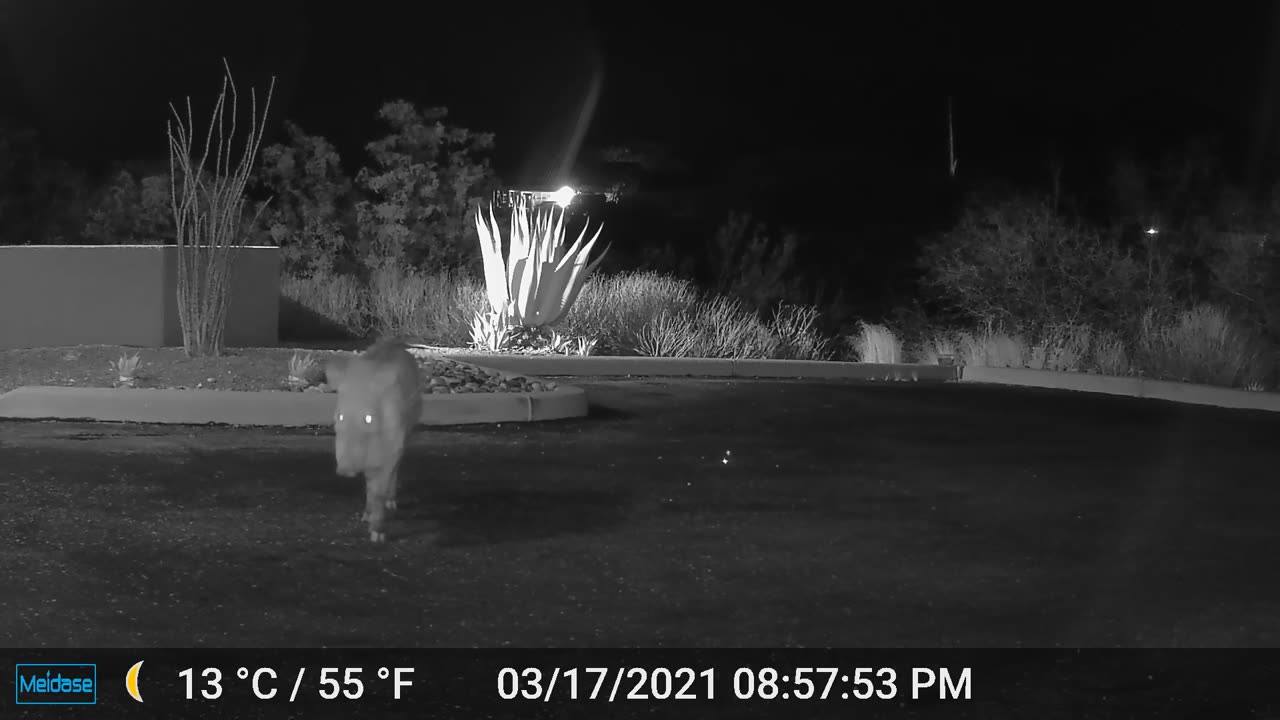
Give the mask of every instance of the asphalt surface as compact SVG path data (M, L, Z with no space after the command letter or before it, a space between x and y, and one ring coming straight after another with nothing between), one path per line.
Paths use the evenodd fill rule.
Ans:
M464 646L873 646L912 647L1123 646L1129 647L1268 646L1280 645L1280 578L1273 570L1280 532L1280 416L1049 390L952 384L773 381L578 380L594 406L586 420L423 429L414 438L402 472L402 503L385 546L369 545L358 519L364 496L357 482L335 476L330 430L0 421L0 594L0 642L7 646Z

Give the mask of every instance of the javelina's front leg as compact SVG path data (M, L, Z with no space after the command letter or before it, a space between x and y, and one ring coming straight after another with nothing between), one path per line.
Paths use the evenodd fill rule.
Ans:
M387 494L390 475L390 469L380 469L369 471L366 475L366 507L365 511L371 542L386 542L385 522L388 499Z
M360 517L360 522L364 523L368 523L371 518L373 472L367 470L363 475L366 486L366 502Z
M389 510L394 510L398 508L398 473L400 465L400 460L396 460L392 466L388 480L385 507Z

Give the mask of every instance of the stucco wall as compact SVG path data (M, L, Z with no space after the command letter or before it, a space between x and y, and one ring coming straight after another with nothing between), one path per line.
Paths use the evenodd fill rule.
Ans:
M182 338L176 299L178 247L122 245L114 246L0 246L0 349L96 344L115 344L145 347L181 346ZM270 346L278 344L279 280L279 251L276 247L242 247L233 267L225 337L227 346Z

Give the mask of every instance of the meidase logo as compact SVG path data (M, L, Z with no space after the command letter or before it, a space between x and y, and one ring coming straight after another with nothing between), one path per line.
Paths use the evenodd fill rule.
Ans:
M96 705L97 696L96 664L16 664L15 669L16 704L63 705Z

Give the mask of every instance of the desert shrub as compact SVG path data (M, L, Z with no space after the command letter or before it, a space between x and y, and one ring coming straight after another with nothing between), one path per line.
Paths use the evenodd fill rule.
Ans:
M289 141L272 145L262 150L263 160L254 178L254 190L272 196L260 214L257 232L279 248L284 272L294 276L331 275L352 252L344 217L352 188L351 180L343 173L340 156L325 138L307 134L294 123L286 122L284 126Z
M718 296L714 296L696 304L690 313L697 340L694 344L693 355L697 357L714 358L771 358L776 357L779 340L764 321L754 312L744 306L741 300Z
M1209 282L1208 301L1225 309L1245 324L1266 334L1273 343L1280 342L1280 246L1270 237L1262 233L1214 232L1202 237L1202 245Z
M88 213L88 220L81 235L86 242L96 244L159 244L171 242L175 234L169 175L152 174L138 179L129 170L121 170L106 185Z
M281 276L281 295L302 310L318 317L356 337L364 337L371 328L368 289L356 278L351 276L316 273L306 277ZM310 328L289 328L303 334Z
M1163 276L1149 271L1116 241L1102 238L1096 231L1065 219L1042 201L1014 199L991 206L969 209L954 228L926 245L921 254L926 284L971 318L986 323L1037 332L1046 327L1084 323L1108 328L1123 326L1131 320L1133 307L1149 304L1166 293Z
M698 302L683 311L663 311L659 316L649 319L635 333L637 340L632 349L636 354L675 357L728 358L770 358L775 356L779 341L754 313L744 310L740 301L721 297L714 297Z
M771 232L769 227L748 213L731 212L716 230L709 252L709 263L711 267L711 290L718 295L739 300L753 310L763 311L793 297L798 290L800 274L797 263L798 236L792 231L779 235Z
M475 313L488 307L483 285L464 272L452 269L434 271L412 270L384 267L372 272L369 291L369 305L373 326L380 334L409 336L433 344L452 347L466 347L470 337L469 324Z
M587 281L576 303L556 329L567 336L583 336L595 339L602 354L677 357L822 359L829 356L828 342L816 329L818 313L815 308L780 304L766 321L739 299L703 294L689 281L647 271L593 277Z
M659 273L685 279L693 279L697 277L697 258L683 249L682 244L669 238L654 242L645 242L633 251L631 265L638 270ZM618 253L618 260L622 260L622 253Z
M84 223L77 234L81 241L92 244L175 244L176 238L170 171L158 172L144 164L133 164L135 169L122 169L112 175L88 200ZM234 219L240 237L253 238L257 233L256 208L254 213L245 213ZM198 192L192 199L200 213L208 214L213 211L210 205L212 196L209 192ZM210 163L203 170L201 183L204 188L212 188L217 179ZM178 183L182 185L183 170L179 168Z
M663 310L658 316L635 331L634 350L636 354L649 357L688 357L695 354L699 339L696 326L688 312L676 310Z
M923 337L915 354L915 358L917 362L930 365L939 365L944 356L959 359L961 355L957 339L948 333L936 332L931 335Z
M902 343L891 329L884 325L861 322L857 333L844 337L850 359L857 362L895 364L902 362Z
M1132 370L1128 350L1121 336L1117 332L1104 330L1098 333L1093 342L1093 348L1092 367L1102 374L1114 376L1124 376L1130 374Z
M473 212L474 202L488 197L497 182L487 160L478 157L493 146L494 136L444 124L447 108L418 109L407 101L393 101L382 106L378 116L390 126L391 133L366 145L373 165L360 169L355 182L369 196L355 207L364 263L371 269L387 266L420 268L430 270L458 267L474 268L480 257Z
M772 357L781 359L826 360L832 356L830 340L823 335L819 328L820 315L816 307L781 303L775 309L768 325L778 342Z
M983 328L975 331L963 331L958 334L957 348L962 363L967 366L973 366L1007 368L1019 368L1026 367L1030 353L1024 338L1019 334L1010 335L996 326L989 324Z
M700 293L691 282L652 272L625 272L607 276L595 274L588 278L572 308L556 325L557 330L568 336L583 336L595 339L602 354L632 354L642 342L641 332L646 326L667 314L673 318L682 317L699 301Z
M1084 371L1092 359L1091 351L1094 334L1091 326L1080 324L1065 324L1046 327L1040 335L1040 341L1028 350L1027 367L1034 369L1074 372Z
M1232 387L1242 387L1264 381L1269 371L1257 334L1248 331L1224 310L1209 304L1201 304L1173 317L1162 317L1154 311L1144 312L1137 350L1139 365L1145 375L1155 378Z

